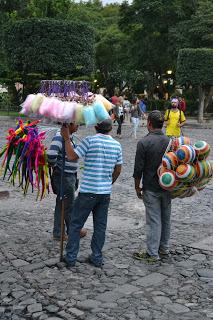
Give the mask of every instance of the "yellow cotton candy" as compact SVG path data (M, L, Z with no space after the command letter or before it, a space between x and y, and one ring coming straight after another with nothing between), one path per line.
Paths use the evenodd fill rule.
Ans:
M96 94L95 96L97 101L101 101L102 102L104 106L107 111L107 112L111 110L112 109L112 105L110 101L108 101L105 97L100 94Z
M83 105L78 103L76 106L75 115L75 120L76 124L84 124L85 122L84 118L83 111L84 106Z
M31 111L34 113L36 113L38 110L40 106L43 101L44 97L43 95L39 93L40 94L37 94L33 100L31 107Z

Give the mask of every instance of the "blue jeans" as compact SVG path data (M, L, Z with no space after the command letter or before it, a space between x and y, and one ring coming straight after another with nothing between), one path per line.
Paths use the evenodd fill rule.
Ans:
M104 245L107 222L108 209L110 201L110 195L108 194L79 193L75 201L72 213L68 240L66 248L66 260L68 263L72 263L76 261L79 249L80 235L80 231L82 228L91 212L92 212L93 216L93 222L94 230L91 243L91 247L92 251L91 260L94 264L102 264L103 260L102 253L102 249Z
M156 192L145 190L144 193L143 198L146 211L147 245L147 251L150 256L154 256L158 258L159 256L158 254L159 248L165 249L169 249L170 230L171 202L171 197L169 192L165 191Z
M67 235L69 232L70 221L71 219L71 214L74 202L75 194L75 189L76 175L71 173L64 173L64 217L66 228ZM52 175L51 179L51 183L54 194L56 194L57 195L54 215L54 219L53 236L56 237L60 238L61 232L61 209L60 192L60 188L61 170L57 168L55 168Z

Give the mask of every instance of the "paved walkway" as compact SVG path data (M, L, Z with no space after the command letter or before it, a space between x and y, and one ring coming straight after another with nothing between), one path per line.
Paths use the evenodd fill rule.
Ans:
M198 195L190 198L173 200L171 245L172 253L169 258L162 260L158 265L149 265L132 259L132 253L140 247L145 249L145 213L143 204L135 195L132 175L136 145L137 141L130 137L130 126L126 124L123 128L123 137L120 141L123 147L124 159L123 171L119 179L114 186L109 213L109 219L106 243L104 249L105 265L103 270L96 269L85 262L90 252L90 241L92 233L92 220L88 221L87 226L89 230L87 237L81 240L81 249L76 267L71 271L65 268L64 264L59 263L59 243L52 240L53 213L55 197L52 193L40 202L35 202L35 194L30 193L24 198L18 187L13 188L0 179L0 190L10 190L10 197L1 200L0 213L0 320L44 319L55 320L59 319L116 320L154 319L159 320L198 320L213 319L213 192L213 184L208 185L208 187ZM184 132L194 140L199 139L207 140L213 149L213 129L186 128ZM5 130L15 123L0 121L0 147L4 142ZM82 137L93 132L93 128L87 129L81 126L78 137ZM146 129L140 126L138 136L146 135ZM49 130L48 133L47 146L54 132ZM113 127L113 136L117 128Z

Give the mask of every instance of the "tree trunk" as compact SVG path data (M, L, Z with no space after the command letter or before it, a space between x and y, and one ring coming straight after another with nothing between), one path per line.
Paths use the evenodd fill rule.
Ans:
M201 86L203 85L199 85L198 89L199 93L199 102L198 117L198 123L203 123L203 119L204 121L203 116L204 107L205 95L205 89Z
M208 94L205 99L204 110L204 112L206 112L209 105L212 100L213 94L213 86L211 86L208 92Z

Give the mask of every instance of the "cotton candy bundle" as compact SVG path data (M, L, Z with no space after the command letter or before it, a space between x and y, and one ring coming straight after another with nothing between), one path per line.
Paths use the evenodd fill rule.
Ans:
M66 122L72 122L74 120L75 114L77 103L73 101L74 102L64 102L63 118L65 121Z
M97 124L97 121L94 110L92 106L85 106L83 109L83 114L85 121L86 126L93 126Z
M84 106L82 104L78 103L76 106L75 115L75 122L78 124L84 124L85 122L83 112Z
M104 106L102 102L98 101L97 101L93 103L93 107L95 114L96 117L98 121L96 122L101 122L107 119L108 117L109 119L109 115Z
M23 114L28 115L31 111L31 107L32 103L36 96L37 95L31 94L29 95L28 95L25 101L24 101L22 105L22 109L20 113Z
M107 112L108 112L112 109L112 105L110 101L108 101L105 97L100 94L96 94L95 97L96 97L96 101L101 101L103 104Z
M44 98L44 96L42 94L38 93L33 100L31 106L31 111L34 113L38 113L40 106L41 105Z

